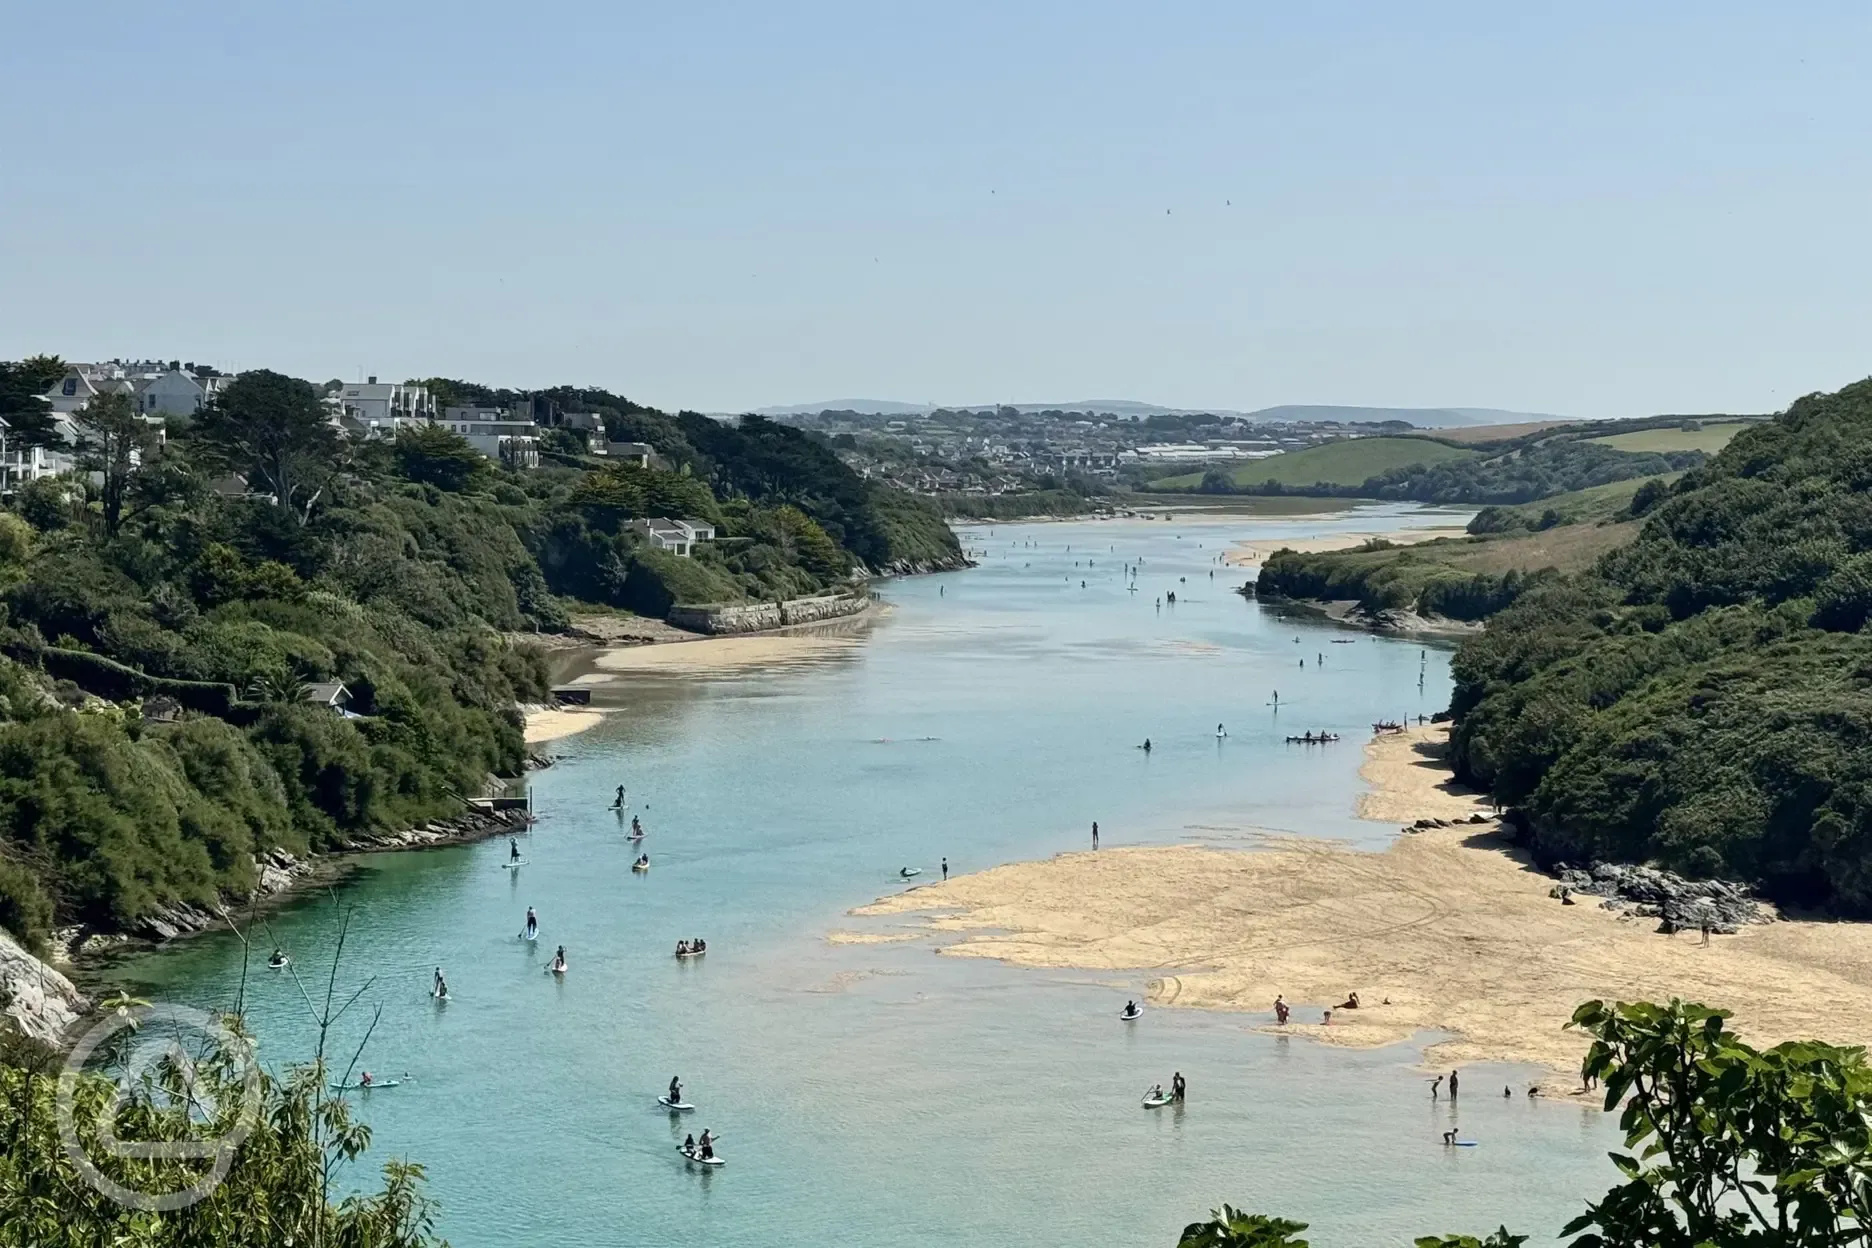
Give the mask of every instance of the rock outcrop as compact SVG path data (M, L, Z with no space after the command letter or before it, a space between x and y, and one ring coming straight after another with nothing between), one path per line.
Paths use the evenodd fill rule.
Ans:
M80 994L67 977L30 953L4 932L0 930L0 1017L15 1026L29 1038L55 1046L72 1023L90 1009L90 1001Z
M1713 932L1732 935L1745 924L1774 922L1774 914L1740 884L1717 880L1687 880L1672 873L1648 867L1598 863L1585 870L1557 862L1553 872L1559 881L1554 894L1564 899L1568 893L1600 897L1604 908L1660 921L1660 931L1697 930L1706 926Z

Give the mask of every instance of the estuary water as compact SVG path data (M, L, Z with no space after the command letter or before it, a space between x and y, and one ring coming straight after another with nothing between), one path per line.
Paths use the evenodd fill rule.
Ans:
M1227 844L1258 828L1382 844L1395 830L1354 818L1361 748L1374 720L1434 712L1448 703L1448 652L1280 613L1231 591L1251 574L1215 563L1230 542L1451 520L1401 507L1368 507L1335 518L1139 520L981 526L963 532L980 567L885 585L893 609L858 645L807 662L710 676L627 676L620 714L548 748L563 759L531 780L537 825L521 843L529 865L506 871L507 842L373 858L336 899L307 899L276 915L254 943L285 945L309 978L327 973L342 909L351 913L339 991L370 985L338 1030L347 1055L382 1006L360 1065L408 1083L357 1098L379 1159L404 1156L427 1165L443 1232L459 1248L535 1245L1173 1245L1182 1226L1223 1201L1308 1222L1315 1245L1407 1245L1414 1235L1512 1226L1542 1243L1613 1181L1611 1120L1576 1105L1527 1101L1525 1070L1466 1068L1462 1108L1430 1103L1417 1049L1347 1052L1253 1032L1265 1017L1154 1009L1130 1026L1114 1016L1150 975L1079 975L934 956L931 943L832 945L831 930L891 931L845 912L901 887L900 867L963 872L1088 846L1095 818L1105 845L1188 840ZM212 934L134 961L119 972L147 995L199 1006L232 1004L243 975L238 941ZM298 989L264 968L261 948L247 977L247 1012L271 1064L304 1055L313 1031ZM609 800L620 782L649 831L650 872L638 875ZM725 1168L700 1174L683 1165L675 1144L705 1126L720 1134ZM1140 1092L1179 1070L1191 1087L1183 1109L1141 1111ZM653 1102L675 1074L700 1111L673 1122ZM1336 746L1287 746L1283 737L1311 728L1344 734ZM515 937L530 904L543 923L537 948ZM675 941L702 935L707 958L678 963ZM440 964L455 1000L435 1005L427 985ZM1439 1135L1454 1124L1480 1147L1446 1150ZM572 969L562 980L541 971L560 943Z

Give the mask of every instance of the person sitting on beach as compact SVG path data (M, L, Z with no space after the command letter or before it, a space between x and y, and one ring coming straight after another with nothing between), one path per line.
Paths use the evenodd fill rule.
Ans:
M1359 1008L1359 1002L1358 995L1355 991L1349 994L1348 999L1340 1004L1337 1008L1343 1010Z

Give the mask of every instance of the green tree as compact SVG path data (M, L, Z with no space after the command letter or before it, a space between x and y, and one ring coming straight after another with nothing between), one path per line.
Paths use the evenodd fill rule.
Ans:
M120 529L129 483L156 439L150 427L137 412L129 396L120 392L98 395L71 417L77 434L78 461L81 467L100 476L102 509L106 535L114 537Z
M0 362L0 420L5 422L4 436L10 444L22 447L53 445L61 440L50 407L42 396L67 373L67 366L58 356L38 355L16 362Z
M1258 1214L1248 1214L1224 1203L1220 1210L1212 1210L1211 1221L1189 1224L1178 1240L1178 1248L1308 1248L1308 1242L1297 1235L1306 1229L1306 1224Z
M305 524L339 466L340 439L316 390L306 382L266 370L256 370L238 375L204 411L191 432L194 439L224 467L265 484L278 506Z
M465 492L486 484L494 475L492 464L463 437L442 425L422 424L400 430L395 441L394 453L398 471L407 479L453 492Z
M1758 1051L1725 1028L1728 1012L1676 1001L1667 1005L1589 1002L1577 1009L1572 1023L1594 1037L1582 1073L1603 1082L1607 1111L1623 1106L1620 1120L1629 1153L1612 1155L1625 1180L1565 1228L1575 1248L1742 1248L1754 1245L1811 1248L1866 1244L1872 1223L1872 1076L1863 1050L1801 1040Z

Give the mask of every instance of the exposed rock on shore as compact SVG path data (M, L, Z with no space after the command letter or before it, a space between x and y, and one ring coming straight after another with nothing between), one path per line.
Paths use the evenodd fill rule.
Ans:
M80 994L68 978L28 952L4 932L0 930L0 1017L10 1022L29 1038L55 1046L69 1026L91 1008L91 1002Z
M1559 881L1554 894L1565 897L1564 891L1603 898L1602 907L1640 917L1660 918L1660 931L1697 930L1707 925L1712 932L1734 935L1743 925L1774 922L1774 915L1741 885L1719 880L1688 880L1671 873L1649 867L1599 863L1584 871L1558 862L1553 873Z

